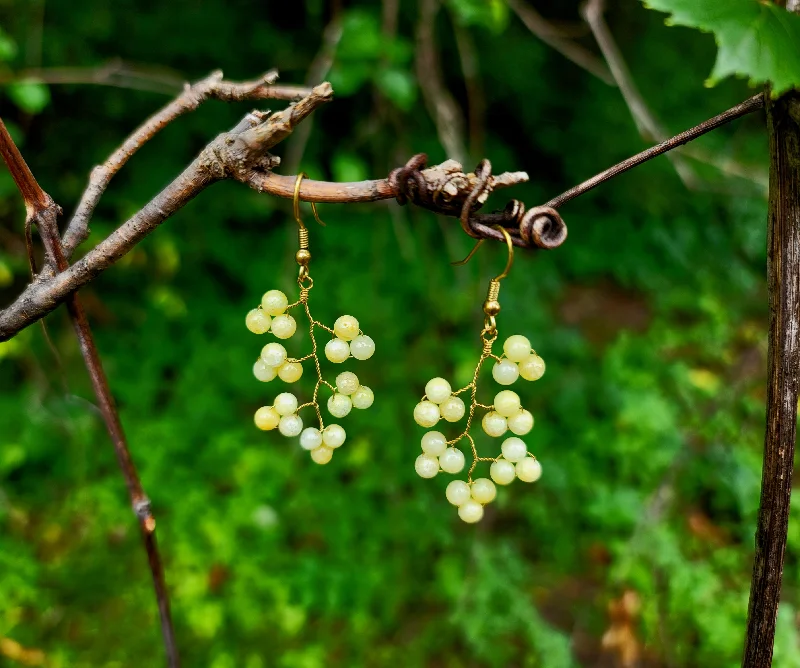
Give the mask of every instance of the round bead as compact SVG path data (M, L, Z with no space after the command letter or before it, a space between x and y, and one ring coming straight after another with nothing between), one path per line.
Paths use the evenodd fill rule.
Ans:
M498 300L486 300L483 305L483 309L485 313L489 316L494 316L498 315L501 310L501 306Z
M519 371L523 379L531 381L537 380L543 376L545 372L545 363L543 359L534 353L532 353L519 364Z
M520 397L515 392L508 390L503 390L498 393L494 400L494 407L496 412L505 417L509 417L519 412L521 405Z
M275 398L273 406L280 416L284 416L292 414L296 412L298 407L298 399L291 393L285 392L280 394Z
M327 407L330 414L337 418L342 418L348 415L352 408L352 401L350 397L342 394L337 393L328 398Z
M350 355L350 345L345 341L338 338L334 338L326 343L324 351L327 359L334 363L341 363L348 359Z
M262 309L267 313L272 316L280 315L285 311L288 305L288 299L284 293L278 290L270 290L263 295L261 301Z
M511 385L516 381L519 375L519 367L514 362L504 359L494 365L492 369L492 375L496 382L501 385Z
M254 416L255 425L262 430L270 430L275 429L278 425L280 420L280 416L274 408L269 406L264 406L257 410Z
M542 476L542 468L540 463L532 457L527 457L516 464L516 474L519 479L524 482L535 482Z
M359 388L360 384L358 377L352 372L346 371L348 372L343 372L338 375L335 382L337 388L340 393L346 395L351 395Z
M271 326L272 332L278 339L287 339L293 336L297 327L295 319L290 314L282 314L275 317L272 321Z
M340 425L332 424L324 429L322 436L323 445L333 449L340 447L345 442L346 436L345 430Z
M271 322L270 316L260 309L254 309L249 311L246 317L246 326L248 330L255 334L263 334L269 330Z
M464 402L460 397L455 396L451 396L440 404L440 411L443 418L449 422L456 422L463 418L466 410Z
M297 414L291 414L289 415L284 415L280 420L278 428L280 433L285 436L290 437L298 436L301 432L303 428L303 421Z
M375 343L371 337L362 334L355 337L350 344L350 350L353 357L359 360L366 360L373 356L375 349Z
M262 349L261 354L261 358L268 366L275 367L281 366L287 360L287 352L283 345L273 342L265 345Z
M322 434L317 428L309 427L304 429L300 435L300 444L303 449L308 450L313 450L321 446L323 442Z
M428 400L439 405L441 403L451 396L451 387L449 382L443 378L438 377L430 380L425 387L425 394Z
M445 472L453 474L460 472L464 468L465 462L464 454L456 448L451 447L446 449L444 453L439 458L439 465Z
M469 500L458 508L458 515L465 523L476 523L482 519L484 513L483 506L475 500Z
M285 362L278 370L278 375L284 382L291 383L296 382L302 376L303 368L299 362Z
M296 262L302 266L306 266L310 263L311 259L311 252L307 249L299 249L296 253Z
M432 456L438 457L442 455L447 448L447 439L441 432L435 431L429 431L422 436L421 445L423 452Z
M471 488L471 494L473 499L479 503L484 504L490 503L492 501L496 498L496 487L494 483L487 478L479 478L474 481Z
M420 477L428 479L436 476L439 471L439 463L436 457L425 454L420 454L415 461L415 470Z
M503 349L506 356L509 360L516 363L520 362L530 355L531 351L531 345L529 339L521 335L512 335L506 339L503 345Z
M495 483L502 485L508 485L515 479L516 475L515 465L512 463L504 459L499 459L492 463L490 469L490 476Z
M446 492L446 499L453 505L459 507L471 499L471 493L469 485L465 482L460 480L453 480L447 485Z
M350 341L356 338L359 333L359 322L354 316L345 315L338 317L334 324L334 334L339 338L345 341Z
M438 422L440 418L440 411L438 406L430 401L422 401L416 405L413 415L414 415L414 420L421 426L427 428L435 426Z
M501 449L503 457L510 462L515 463L524 459L527 455L527 445L519 438L515 437L511 437L504 440L501 446Z
M274 367L268 366L260 357L255 363L253 367L253 374L260 382L269 382L275 378L277 374L277 371Z
M325 446L321 446L311 451L310 455L312 460L316 463L322 465L329 463L331 461L333 454L333 450L330 448Z
M507 423L506 418L494 411L490 411L483 416L482 423L483 430L490 436L495 437L501 437L507 430Z
M354 407L358 409L367 409L374 403L374 395L372 390L368 387L362 385L350 396Z
M531 413L524 409L518 413L507 418L507 424L510 431L519 436L527 434L532 428L534 424L534 419Z

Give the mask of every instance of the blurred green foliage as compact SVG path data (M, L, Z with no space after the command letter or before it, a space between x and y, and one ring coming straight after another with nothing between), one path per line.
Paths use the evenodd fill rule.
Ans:
M311 229L314 315L325 322L352 312L379 347L357 373L377 394L373 408L347 418L348 441L328 467L315 466L293 441L255 431L251 414L279 390L257 383L249 371L260 343L244 329L244 316L267 288L294 292L296 231L287 204L232 183L216 184L82 292L140 471L154 504L185 666L311 668L326 666L623 666L626 651L638 654L640 666L738 666L745 623L762 447L767 301L764 281L766 204L757 179L767 164L763 119L754 115L698 141L710 153L745 166L749 179L721 175L708 165L691 163L706 187L687 191L665 157L647 164L563 207L570 240L556 252L521 254L503 288L500 334L525 333L549 365L544 379L518 389L538 420L528 442L545 467L540 483L503 488L489 516L477 527L463 525L444 498L445 476L423 482L412 470L421 433L410 414L426 380L436 375L468 383L476 357L485 283L503 265L503 248L484 248L466 268L449 266L472 246L455 221L392 203L320 207L328 227ZM0 637L43 652L50 667L159 666L162 653L151 582L123 485L66 318L60 310L47 320L61 359L55 358L34 326L0 348ZM27 68L96 67L113 58L160 66L193 80L220 66L232 79L246 79L277 65L286 82L303 82L331 14L321 0L272 8L255 2L5 1L0 2L0 73L10 76ZM644 146L619 94L536 40L501 1L450 0L436 18L437 43L448 88L465 109L468 105L454 24L472 37L486 110L484 150L496 170L527 170L532 182L507 194L536 205ZM417 151L445 159L413 69L416 3L401 3L394 33L377 2L348 2L329 74L338 98L318 113L300 165L316 178L355 179L383 175ZM42 185L70 212L79 198L89 171L168 98L146 90L71 84L48 87L29 78L1 90L0 111ZM645 98L676 133L728 107L749 94L741 81L702 87L716 50L711 36L664 27L661 15L630 3L612 7L608 19ZM95 214L88 249L174 177L209 139L234 124L249 107L211 102L162 131L115 179ZM0 172L0 295L7 304L28 280L22 232L23 210L6 171ZM774 666L800 667L795 613L800 583L800 528L791 524ZM575 4L550 2L536 8L592 49ZM276 151L298 149L295 136Z

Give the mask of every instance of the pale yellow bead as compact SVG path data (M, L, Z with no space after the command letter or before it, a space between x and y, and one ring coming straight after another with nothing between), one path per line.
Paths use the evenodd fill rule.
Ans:
M299 435L303 428L303 421L298 415L294 414L284 415L280 420L278 428L281 434L288 437L294 437Z
M430 380L425 387L425 394L428 400L434 403L439 404L446 400L451 394L451 387L449 382L443 378L438 377Z
M501 449L503 457L510 462L515 463L524 459L527 455L527 446L519 437L511 437L504 440L501 446Z
M354 338L350 344L350 350L353 357L359 360L366 360L372 357L375 351L375 344L372 338L366 335L359 335Z
M496 437L502 436L507 430L507 423L506 418L494 411L490 411L484 415L482 422L482 426L484 430L489 436Z
M311 459L317 464L324 465L330 462L332 458L333 454L333 450L330 448L323 445L315 449L310 452Z
M277 367L281 366L287 360L287 352L283 345L275 342L272 342L265 345L262 349L261 354L261 358L268 366Z
M492 375L496 382L501 385L511 385L516 381L519 375L519 368L516 363L504 359L494 365L492 369Z
M350 345L345 341L338 338L334 338L326 343L324 351L326 358L333 363L341 363L347 360L350 355Z
M447 439L441 432L435 431L429 431L422 436L421 445L423 452L432 456L437 457L441 456L447 448Z
M337 418L342 418L348 415L352 408L352 401L350 397L342 394L337 393L328 398L327 407L330 414Z
M271 322L270 316L260 309L254 309L249 311L246 317L246 326L248 330L255 334L263 334L269 330Z
M481 504L488 504L496 498L496 486L492 481L486 478L479 478L474 481L471 487L471 495L474 500Z
M288 299L284 293L278 290L270 290L263 295L261 301L262 309L271 316L275 316L279 315L285 311L288 305Z
M340 425L332 424L325 428L322 434L323 442L324 445L330 448L338 448L345 442L346 436L345 430Z
M291 393L285 392L276 396L273 406L280 416L286 416L295 413L298 407L298 401L296 396Z
M272 332L278 339L288 339L294 335L297 327L295 319L290 314L282 314L273 318L271 325Z
M455 396L451 396L440 404L440 413L445 420L449 422L456 422L460 420L464 417L466 411L465 402L459 397Z
M435 477L439 471L439 463L436 457L426 454L420 454L415 461L415 470L420 477L428 479Z
M374 395L372 390L368 387L362 385L350 396L354 407L361 410L369 408L374 403Z
M440 413L439 406L429 401L422 401L416 405L413 415L416 422L421 426L427 428L435 426L438 422L440 418Z
M271 430L276 428L280 421L280 416L274 408L269 406L264 406L257 410L254 416L255 425L262 430Z
M445 472L453 474L460 472L464 468L465 462L464 454L456 448L451 447L446 449L444 453L439 458L439 465Z
M268 382L274 379L277 374L277 370L273 367L268 366L260 357L255 363L253 367L253 374L260 382Z
M285 362L278 370L278 375L284 382L291 383L298 381L301 377L303 372L303 366L298 362Z
M524 482L535 482L542 476L542 468L540 463L535 459L531 457L527 457L516 464L516 474L519 479Z
M534 419L532 415L529 411L522 409L520 412L507 418L508 427L511 432L519 436L529 433L534 425Z
M545 372L545 363L543 359L537 355L532 353L519 364L519 371L521 376L526 380L533 381L537 380L543 376Z
M515 479L516 475L515 465L512 463L504 459L498 459L497 461L493 462L490 468L490 476L495 483L502 485L508 485Z
M354 316L345 315L338 317L334 324L334 334L339 338L345 341L350 341L356 338L359 333L359 322Z
M469 485L465 482L460 480L453 480L447 485L446 492L446 499L453 505L459 507L471 499L471 493Z
M458 508L458 515L465 523L476 523L482 519L484 514L483 506L479 503L473 500L469 500Z
M348 372L343 372L338 375L335 382L337 389L341 394L347 395L351 395L359 388L360 384L357 375L352 372L346 371Z
M531 352L531 345L529 339L521 335L512 335L506 339L503 345L503 349L506 356L511 362L520 362L526 358Z
M503 390L498 393L494 400L494 408L499 414L507 418L519 412L521 405L520 397L514 392L509 390Z
M311 451L321 446L323 442L322 434L317 428L309 427L303 430L300 435L300 444L303 449Z

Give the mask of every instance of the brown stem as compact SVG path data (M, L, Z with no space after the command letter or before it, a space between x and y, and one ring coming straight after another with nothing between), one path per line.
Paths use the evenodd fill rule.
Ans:
M760 505L755 540L755 557L751 585L747 631L742 666L746 668L767 668L771 665L789 517L795 443L800 362L800 93L791 93L766 105L770 148L770 169L767 272L770 312L767 387L767 409Z
M67 307L102 415L113 444L120 468L125 479L133 509L138 519L154 584L169 668L178 668L180 664L170 613L170 608L163 568L155 537L156 522L151 510L151 504L143 489L135 466L132 460L121 423L89 324L77 293L73 292L66 297ZM0 119L0 152L25 199L28 212L28 222L37 225L45 250L45 254L60 273L69 269L69 265L62 249L57 222L60 207L38 185L18 149L9 136L4 125Z
M691 141L735 119L761 109L764 105L764 95L759 93L730 109L702 123L615 165L552 199L543 206L558 208L567 202L585 193L599 185L649 160L665 153Z

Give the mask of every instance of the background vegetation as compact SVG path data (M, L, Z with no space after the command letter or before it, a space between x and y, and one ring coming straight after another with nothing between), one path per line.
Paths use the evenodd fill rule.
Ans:
M702 186L688 191L666 157L654 161L563 207L570 240L556 252L521 254L503 289L502 334L526 333L549 365L545 378L520 390L537 419L530 441L546 472L537 486L512 485L478 527L464 525L444 499L445 475L425 482L413 473L420 435L410 413L425 381L436 374L467 383L476 357L485 281L503 265L502 248L484 248L466 268L449 266L472 246L455 221L393 203L320 207L328 228L312 228L315 309L324 321L352 312L376 341L379 352L357 372L377 392L374 408L348 418L349 441L329 466L316 467L293 442L254 430L251 413L276 391L253 380L250 369L258 344L244 328L244 315L268 287L293 291L295 229L286 204L227 182L210 189L83 292L141 474L155 506L181 650L189 667L461 666L737 666L743 638L760 474L767 316L765 283L766 137L758 114L701 139L707 152L743 167L747 178L727 176L702 163L690 163ZM47 322L61 358L55 359L35 326L0 347L0 665L159 666L162 652L151 583L122 482L65 315L57 311ZM41 183L68 211L77 202L91 166L102 161L139 122L169 99L162 93L123 86L9 84L25 68L94 68L118 58L152 81L196 79L219 67L231 78L248 79L275 65L285 81L301 83L321 50L332 9L324 3L188 2L0 0L0 111ZM468 98L462 66L464 43L471 40L485 115L473 113L469 164L488 156L497 170L527 170L532 182L509 193L533 206L645 146L619 93L537 40L501 1L450 0L436 18L435 36L448 88L465 110ZM379 176L423 150L436 162L448 157L424 103L414 65L418 5L401 2L396 31L383 20L384 6L364 0L344 7L329 74L337 99L318 114L299 164L312 176L346 181ZM752 94L741 80L703 88L716 54L712 36L663 25L663 16L634 3L612 3L607 18L644 97L672 132L687 128ZM212 136L232 126L248 108L212 102L164 130L114 181L95 216L89 247L165 185ZM7 172L0 173L0 296L6 304L28 280L22 233L23 210ZM791 524L774 666L800 667L796 612L800 571L800 528ZM535 7L587 48L596 49L574 3L546 1ZM277 150L286 161L301 150L295 137Z

